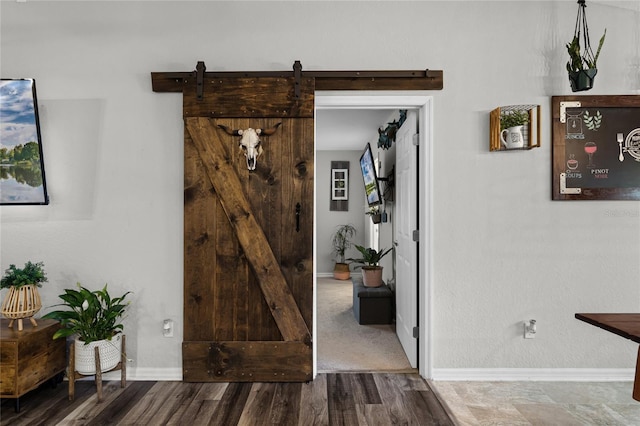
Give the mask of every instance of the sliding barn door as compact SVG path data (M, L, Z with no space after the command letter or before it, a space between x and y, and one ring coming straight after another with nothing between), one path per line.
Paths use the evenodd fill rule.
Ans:
M293 78L260 77L256 78L224 77L207 79L201 84L187 82L183 91L185 132L184 183L184 312L183 379L188 382L287 381L307 381L312 379L312 339L311 332L313 300L313 181L314 171L313 78L296 82ZM282 123L274 134L261 137L263 152L258 158L255 170L249 171L239 143L240 137L227 134L218 125L234 129L266 129Z

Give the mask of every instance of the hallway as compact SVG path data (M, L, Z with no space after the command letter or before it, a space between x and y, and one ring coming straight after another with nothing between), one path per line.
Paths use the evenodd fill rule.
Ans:
M352 307L352 284L351 280L342 281L320 276L317 280L318 367L318 373L364 371L369 372L394 371L418 372L411 368L395 333L394 324L384 325L360 325L354 317Z

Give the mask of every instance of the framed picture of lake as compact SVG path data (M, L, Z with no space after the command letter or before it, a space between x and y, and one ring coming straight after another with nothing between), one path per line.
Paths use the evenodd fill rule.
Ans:
M35 79L1 79L0 84L0 205L49 204L46 185L36 93Z

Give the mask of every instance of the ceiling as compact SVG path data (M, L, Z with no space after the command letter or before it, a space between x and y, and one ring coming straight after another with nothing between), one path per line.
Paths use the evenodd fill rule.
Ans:
M366 143L369 142L373 145L377 144L377 128L386 128L388 119L395 110L381 109L316 109L316 149L320 151L335 150L363 150Z

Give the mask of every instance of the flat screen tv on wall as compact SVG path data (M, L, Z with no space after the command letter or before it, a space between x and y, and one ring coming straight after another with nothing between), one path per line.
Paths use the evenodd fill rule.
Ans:
M372 207L381 204L381 195L378 180L375 164L370 144L368 142L360 159L360 167L362 172L366 199L369 206Z
M46 186L40 128L35 83L34 79L1 79L0 84L0 205L49 204Z

